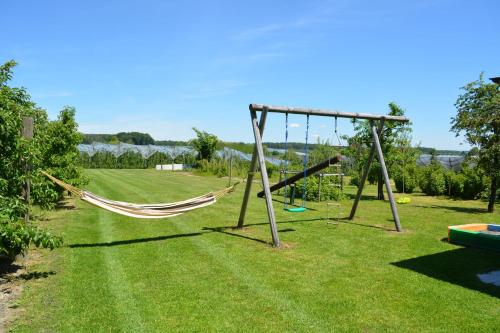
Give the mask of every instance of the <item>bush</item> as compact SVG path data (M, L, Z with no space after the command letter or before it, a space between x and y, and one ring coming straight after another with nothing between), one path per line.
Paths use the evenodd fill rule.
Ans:
M5 217L0 217L0 255L12 261L20 254L24 255L31 244L35 245L36 247L47 248L52 250L62 244L62 238L53 235L49 232L35 227L20 221L15 222L11 221Z
M418 178L416 168L408 168L404 170L404 174L401 172L396 172L393 177L397 191L403 193L413 193L418 184Z
M358 187L360 182L361 177L358 173L354 173L350 178L349 184Z
M479 168L475 167L471 167L463 164L462 168L462 172L464 179L463 187L463 191L461 197L464 199L475 199L480 198L482 193L487 190L489 182L489 178L485 176L483 172Z
M454 197L462 197L463 193L465 180L465 176L461 173L457 173L452 170L448 170L445 174L446 187L447 195Z
M446 191L446 184L444 172L444 168L438 163L434 163L430 165L420 168L419 173L419 186L424 193L428 195L443 195Z
M117 161L117 167L121 169L141 169L146 168L146 161L142 156L140 153L130 152L131 151L127 152L126 152L118 157L116 161Z
M339 182L332 177L323 177L321 184L321 195L320 200L343 200L346 196L338 186L334 186ZM305 199L309 201L318 201L319 176L309 176L307 179L306 188L306 192ZM296 183L296 199L302 198L304 187L304 178ZM291 191L287 190L289 196Z

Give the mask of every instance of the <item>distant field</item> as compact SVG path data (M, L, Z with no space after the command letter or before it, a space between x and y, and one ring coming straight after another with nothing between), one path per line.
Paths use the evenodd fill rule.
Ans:
M485 214L486 203L478 201L458 201L413 194L411 204L398 206L404 233L395 233L389 203L371 200L376 188L368 187L366 197L359 205L357 218L352 222L342 220L336 225L326 223L325 203L309 203L310 212L290 214L283 211L281 202L275 202L280 237L285 246L281 249L271 248L264 200L254 196L261 186L255 184L247 217L248 229L232 230L237 221L244 187L240 185L236 192L222 199L215 205L166 220L136 220L104 211L79 201L74 210L61 210L51 215L46 225L64 234L65 246L52 252L41 251L41 260L29 269L43 273L44 277L28 281L19 305L24 310L11 328L14 332L181 331L257 331L276 332L351 331L358 332L403 331L498 332L500 321L500 287L481 283L475 274L500 269L500 253L459 247L446 243L447 225L477 222L499 222L500 214ZM140 202L167 202L191 197L225 187L227 179L158 172L154 170L101 170L86 171L91 181L87 188L95 193L112 199ZM347 216L352 200L342 202L342 216ZM346 192L352 194L356 189L348 185Z

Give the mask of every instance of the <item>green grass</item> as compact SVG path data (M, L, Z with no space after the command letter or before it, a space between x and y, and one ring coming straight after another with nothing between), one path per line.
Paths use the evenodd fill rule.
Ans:
M57 212L47 223L52 229L64 232L66 246L53 252L41 251L43 258L32 270L55 273L28 282L20 302L24 310L22 316L10 327L14 331L72 332L77 331L237 331L299 332L322 331L450 331L497 332L500 322L500 287L482 284L475 274L500 269L500 254L477 249L466 249L443 242L448 225L476 222L499 222L500 214L484 214L485 203L478 201L459 201L414 195L410 204L398 206L404 233L395 233L388 203L366 198L361 202L354 222L341 221L336 225L325 223L325 204L311 203L309 212L287 213L275 202L280 237L285 246L282 250L269 247L270 235L263 199L257 199L255 195L260 186L255 184L246 220L249 227L243 230L230 229L237 222L244 186L214 205L174 218L162 220L139 220L123 217L77 201L77 210ZM226 180L145 170L89 170L89 190L112 199L142 202L175 201L225 187ZM342 208L344 217L349 213L351 201L344 201ZM369 187L366 194L374 194L374 188ZM353 193L355 189L348 186L347 193Z

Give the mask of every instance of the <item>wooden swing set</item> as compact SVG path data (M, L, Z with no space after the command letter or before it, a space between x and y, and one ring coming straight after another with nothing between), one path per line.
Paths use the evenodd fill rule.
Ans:
M370 167L376 151L381 167L385 185L389 200L396 229L399 233L402 230L396 204L391 187L388 173L380 143L380 139L385 121L409 122L409 119L403 116L380 115L359 113L355 113L326 110L277 106L254 104L250 104L249 107L255 143L247 178L246 186L237 227L242 228L245 222L245 217L254 177L258 165L261 175L263 191L258 193L258 197L265 197L268 218L274 247L280 247L280 243L272 199L272 192L300 179L311 175L327 166L340 161L339 155L313 166L301 173L272 186L270 186L265 160L262 138L268 113L294 114L308 116L315 116L369 120L371 129L372 143L368 158L349 217L350 221L354 218L356 211ZM259 121L257 117L257 112L261 112Z

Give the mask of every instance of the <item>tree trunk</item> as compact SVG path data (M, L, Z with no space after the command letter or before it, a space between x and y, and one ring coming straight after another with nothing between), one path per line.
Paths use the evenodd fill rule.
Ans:
M497 176L492 176L491 179L491 189L488 206L488 212L494 212L494 206L496 198L497 187L498 185Z
M381 171L378 178L377 187L377 199L382 200L384 200L384 194L383 190L384 182L383 176Z

